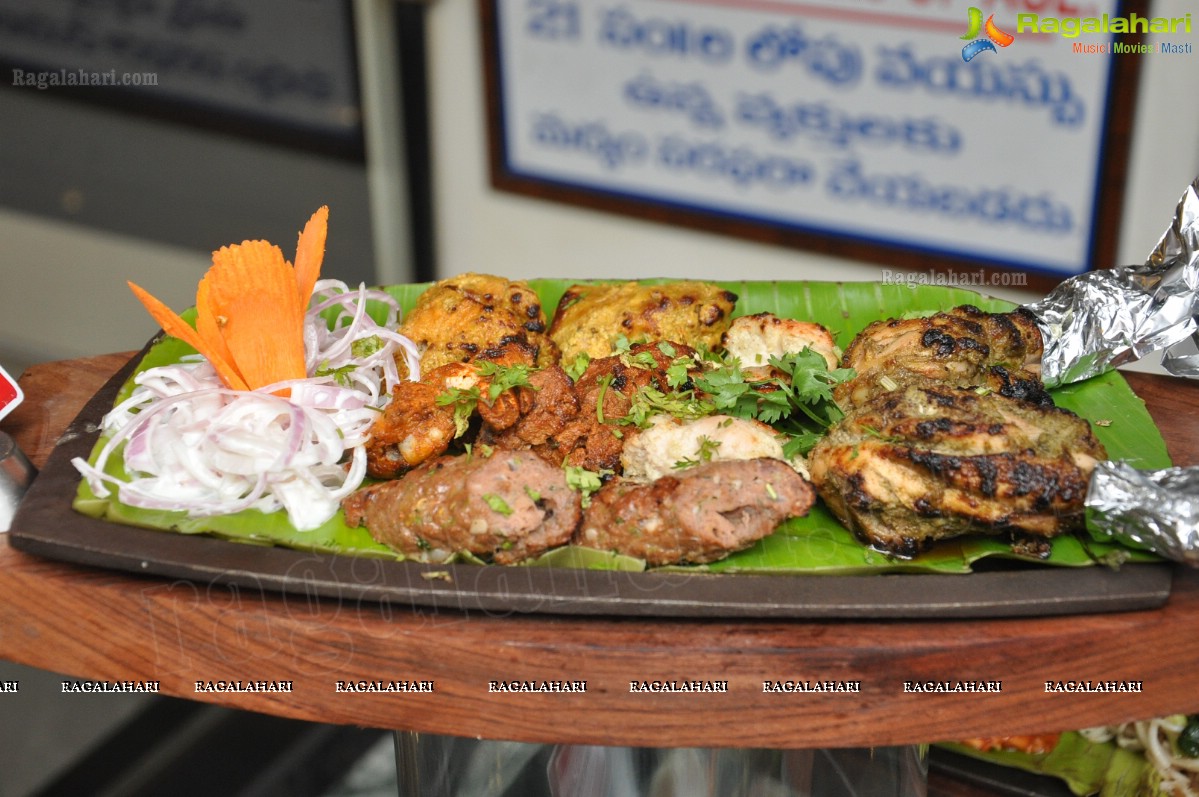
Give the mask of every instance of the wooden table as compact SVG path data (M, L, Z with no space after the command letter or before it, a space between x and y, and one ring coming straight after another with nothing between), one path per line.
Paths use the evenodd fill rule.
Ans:
M300 719L463 736L524 741L642 746L829 747L887 745L1068 729L1184 711L1199 712L1194 670L1199 651L1199 572L1179 568L1169 602L1161 609L1099 615L981 621L715 621L472 615L230 589L61 564L17 552L0 534L0 658L97 681L154 680L166 694ZM2 424L37 464L43 463L79 407L130 355L120 354L35 366L20 379L28 401ZM1129 373L1129 382L1150 407L1177 464L1199 464L1199 385L1183 380ZM727 694L630 694L630 680L663 679L727 680ZM763 680L860 680L861 692L845 694L764 694ZM1141 681L1142 694L1045 694L1045 680ZM586 680L585 694L489 693L490 680ZM907 681L1002 680L1002 692L987 694L906 694ZM433 693L358 694L337 692L337 681L412 681L433 680ZM196 692L197 680L291 681L288 693Z

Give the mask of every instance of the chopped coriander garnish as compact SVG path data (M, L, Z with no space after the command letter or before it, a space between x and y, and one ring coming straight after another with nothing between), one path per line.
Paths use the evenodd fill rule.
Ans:
M679 388L688 384L691 379L691 369L695 362L690 358L684 357L680 357L675 360L666 368L665 373L667 384L672 388Z
M596 405L596 412L598 424L606 424L603 407L606 395L613 379L612 374L606 374L598 380L598 395Z
M564 469L568 486L581 494L581 504L585 508L591 505L590 496L602 487L602 477L614 473L610 470L593 471L577 466L566 465Z
M622 361L631 367L635 367L650 370L657 368L659 364L651 351L647 350L643 350L635 354L629 354L622 356Z
M463 447L465 455L468 459L473 458L477 450L478 454L485 459L491 457L494 452L494 447L486 444L480 444L476 445L471 443L465 443Z
M526 387L532 389L536 389L529 381L529 377L533 370L528 365L521 363L506 365L484 360L476 363L476 369L480 375L490 379L490 385L488 389L488 398L490 403L494 403L503 392L519 387Z
M351 353L354 358L364 358L374 354L384 347L385 343L377 334L355 340L351 344Z
M505 516L509 516L513 513L512 509L504 499L498 495L492 493L482 494L482 498L493 511Z
M481 394L476 386L471 388L452 388L434 398L437 406L452 406L455 426L455 439L462 436L468 430L470 417L477 407Z
M639 389L631 398L630 412L620 419L620 423L644 428L648 426L655 415L666 414L685 420L701 418L713 413L714 409L712 403L697 396L691 391L666 393L648 385Z
M351 381L350 374L355 370L357 366L351 363L337 368L330 368L326 363L320 366L316 369L315 376L319 377L332 376L337 384L344 387L351 387Z
M502 365L489 361L481 361L474 364L478 374L491 380L487 395L489 403L494 403L503 391L519 387L527 387L537 389L527 381L532 370L526 364ZM477 386L469 388L450 388L436 397L435 401L438 406L454 406L453 418L455 425L455 439L464 435L469 427L469 422L481 399L481 390Z
M699 437L695 458L685 458L674 463L674 468L681 469L695 466L704 462L710 462L714 457L721 444L721 441L712 439L706 436Z
M867 435L875 438L883 442L894 443L902 443L904 439L896 436L884 435L880 430L868 425L863 425L862 428Z
M590 355L585 352L580 352L571 363L567 365L563 365L563 369L573 382L577 382L589 365L591 361Z

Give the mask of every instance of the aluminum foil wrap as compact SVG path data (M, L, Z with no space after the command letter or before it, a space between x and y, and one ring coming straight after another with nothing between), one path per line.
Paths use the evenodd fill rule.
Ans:
M1104 532L1116 540L1133 547L1144 548L1170 559L1199 567L1199 467L1173 468L1157 471L1140 471L1123 462L1100 462L1093 474L1086 503L1088 525Z
M1037 319L1046 345L1042 362L1042 380L1050 387L1081 380L1163 349L1163 366L1172 374L1199 378L1199 181L1198 177L1181 197L1172 224L1143 265L1088 272L1065 281L1044 299L1026 307Z
M1199 177L1183 193L1171 225L1143 265L1089 272L1067 280L1042 300L1026 307L1037 318L1044 340L1042 379L1051 387L1084 379L1163 349L1163 368L1176 375L1199 378ZM1102 462L1093 473L1086 501L1088 526L1093 535L1114 539L1199 568L1199 466L1142 472L1122 462Z

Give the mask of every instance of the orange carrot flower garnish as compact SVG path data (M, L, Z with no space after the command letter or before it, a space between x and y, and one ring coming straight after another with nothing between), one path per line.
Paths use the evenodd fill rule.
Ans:
M322 264L327 233L328 207L322 207L311 217L298 237L294 266L285 259L281 250L267 241L249 241L224 247L213 253L213 264L198 284L196 300L196 324L194 328L163 303L130 281L129 287L167 334L183 340L206 358L229 389L252 390L279 382L307 377L302 323Z

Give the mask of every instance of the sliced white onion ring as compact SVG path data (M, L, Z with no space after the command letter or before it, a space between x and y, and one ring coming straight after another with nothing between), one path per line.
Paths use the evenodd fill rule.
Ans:
M98 497L108 497L114 487L123 503L136 507L187 512L190 517L210 517L253 508L265 512L284 511L297 530L314 530L334 516L342 499L361 485L366 472L365 444L370 428L400 377L395 358L404 357L409 379L419 379L419 352L414 343L395 331L401 309L389 294L360 286L356 291L335 280L320 280L315 287L304 329L308 377L242 392L225 388L208 362L199 357L146 370L137 376L131 396L106 414L102 426L106 440L92 465L79 457L73 462ZM120 454L128 478L117 478L106 471L111 457ZM384 316L378 323L368 311L368 301ZM287 387L287 398L274 394Z

